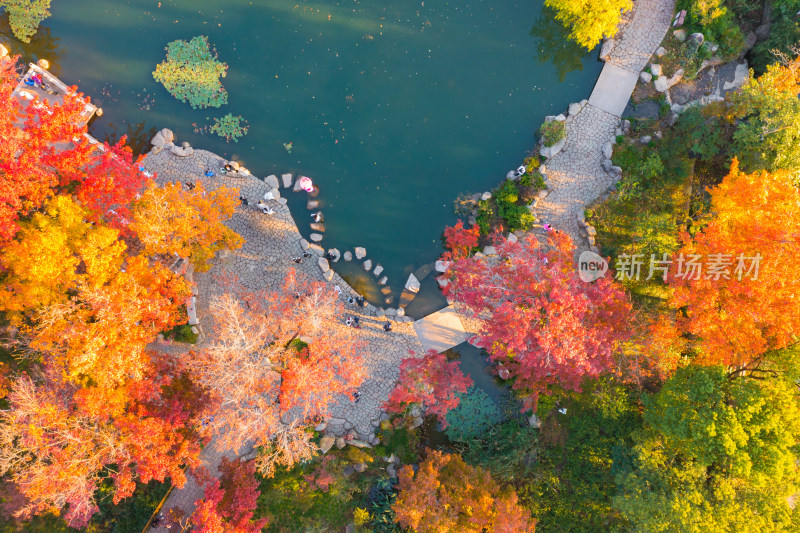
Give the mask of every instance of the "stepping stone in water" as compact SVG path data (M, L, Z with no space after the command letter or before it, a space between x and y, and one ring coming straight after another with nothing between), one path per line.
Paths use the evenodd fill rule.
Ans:
M320 233L325 232L325 228L324 224L320 223L311 223L310 225L311 229L315 231Z
M388 277L386 276L384 276L377 282L381 285L386 285L387 281L388 283Z
M430 263L422 266L414 272L415 277L420 281L424 280L434 269L434 263Z
M310 239L315 242L319 242L322 241L323 237L321 234L316 233L312 233L310 236Z
M289 188L292 184L292 179L293 175L291 174L282 174L282 179L283 185L285 188Z
M384 299L385 304L390 305L391 305L393 301L393 297L389 296Z
M381 293L385 295L387 295L391 294L391 288L390 288L387 286L383 286L381 289ZM387 313L388 315L388 312Z
M332 261L334 262L338 262L341 257L341 254L339 250L335 248L333 248L328 250L328 254L332 256Z
M271 175L267 177L266 177L264 181L269 186L276 189L280 187L280 184L278 179L275 175Z
M319 207L319 202L315 200L309 200L307 203L307 209L311 210L316 209Z
M415 274L410 274L408 279L405 285L405 289L415 293L420 290L420 283L418 279L413 275ZM312 239L313 241L313 234Z
M356 259L360 260L366 257L366 249L362 247L357 247L353 250L355 250L355 255Z
M372 269L372 261L368 259L363 264L363 266L364 270L369 271Z
M400 299L400 307L404 307L411 303L417 294L407 289L404 289L401 294Z
M310 250L314 251L317 255L321 257L324 256L324 249L319 245L315 243L313 243L309 245L309 250Z
M343 257L344 261L348 262L352 260L352 254L349 250L344 252Z
M384 269L383 268L379 263L375 268L373 272L373 274L377 277L379 277L381 273L382 273Z

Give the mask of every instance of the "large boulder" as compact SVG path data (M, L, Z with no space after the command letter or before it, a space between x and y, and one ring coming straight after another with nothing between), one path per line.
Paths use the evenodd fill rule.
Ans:
M657 77L662 75L663 71L662 66L659 64L651 64L650 67L650 72L651 72L653 76Z
M363 247L356 247L354 250L356 259L360 260L367 256L366 249Z
M413 273L409 275L409 277L405 285L405 289L410 291L416 293L420 290L420 284L419 280L415 277Z
M274 175L270 175L265 178L265 183L270 187L276 189L278 189L280 185L279 182L278 178Z
M322 257L321 256L318 260L318 265L322 272L326 272L331 269L328 260Z
M177 146L173 145L170 149L170 152L175 155L181 157L187 157L193 155L193 149L191 146L187 147L181 146Z
M684 73L684 69L678 69L673 75L667 82L668 87L672 87L678 83L683 79Z
M168 128L164 128L157 133L151 141L151 144L154 146L163 148L167 145L174 142L174 135L172 131Z
M613 147L611 142L606 142L603 147L602 150L603 155L605 159L609 159L612 157L613 151Z
M325 454L332 448L336 441L335 437L328 435L322 437L320 441L320 450L322 454Z
M689 35L686 41L687 45L691 46L695 48L699 48L704 42L705 38L703 34L698 32L699 33L693 33Z
M550 147L543 146L540 150L540 156L547 158L552 158L562 150L566 143L566 137Z
M734 74L734 79L730 82L724 82L723 86L723 90L727 91L736 88L741 87L746 82L749 75L749 71L748 66L746 61L742 63L737 65Z
M668 79L664 76L660 76L654 80L654 85L656 91L663 93L669 89Z
M649 72L641 71L639 75L639 79L640 79L642 83L646 84L652 81L652 74L648 73Z
M602 61L607 61L614 48L616 43L614 39L607 39L603 44L598 58Z

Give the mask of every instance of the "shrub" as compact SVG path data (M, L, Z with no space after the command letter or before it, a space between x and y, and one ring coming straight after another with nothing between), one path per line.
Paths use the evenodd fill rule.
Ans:
M240 116L235 116L229 113L220 119L214 118L214 123L210 129L211 132L225 139L229 142L232 140L236 143L242 137L247 134L249 129L246 121Z
M548 122L543 123L539 130L539 135L541 136L543 143L546 147L551 147L566 137L566 126L564 121L553 120Z
M449 412L446 417L448 424L445 433L451 441L464 442L484 433L501 420L501 413L494 401L482 389L472 386L466 393L460 395L460 402L457 408Z
M159 64L153 74L154 79L165 87L170 94L182 102L187 102L194 108L217 107L227 103L227 93L219 80L226 75L227 65L217 60L217 53L211 51L207 38L203 36L197 36L188 41L178 40L168 43L166 60Z
M719 52L724 57L729 57L737 55L744 45L744 39L735 17L734 10L729 8L724 0L679 0L676 10L687 9L687 18L686 23L688 30L702 32L707 40L717 43L720 47Z
M188 324L183 324L175 327L164 334L165 338L170 338L176 342L190 344L195 344L200 336L192 332L192 326Z

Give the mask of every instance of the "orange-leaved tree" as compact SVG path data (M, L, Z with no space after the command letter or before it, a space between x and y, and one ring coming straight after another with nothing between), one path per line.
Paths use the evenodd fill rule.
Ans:
M670 278L675 291L671 304L683 310L680 326L695 337L696 362L713 365L720 364L729 366L732 374L757 372L767 351L783 348L796 341L800 334L800 280L797 263L800 246L800 190L792 184L789 173L784 171L747 174L739 171L738 162L734 160L729 173L718 186L711 189L711 221L694 238L684 235L684 244L678 253L686 258L697 256L705 261L706 271L692 271L675 260Z
M351 329L343 326L339 317L345 313L336 293L323 283L304 283L290 270L283 290L278 292L245 293L234 291L212 298L211 309L215 323L213 340L189 362L195 380L213 394L219 406L208 425L222 448L240 449L249 442L264 446L264 453L257 459L259 471L270 476L276 464L291 465L312 455L315 448L306 429L310 420L327 414L335 397L351 393L364 380L366 373L361 356L362 346Z
M411 466L404 466L398 473L399 493L392 507L398 523L419 533L533 533L536 524L528 510L518 504L516 492L510 488L501 488L484 469L467 465L459 455L429 450L426 459L420 464L416 474Z
M65 518L72 527L83 527L97 510L96 493L104 478L111 478L115 503L132 494L137 480L146 483L152 479L163 481L168 478L181 487L185 481L183 465L197 466L200 440L194 428L205 413L205 393L181 375L171 375L164 366L156 364L142 379L125 384L124 404L113 406L95 404L90 390L60 380L56 371L48 369L36 376L22 375L14 383L8 398L9 408L0 413L0 473L8 475L27 500L15 513L24 518L36 513L64 510Z
M144 246L144 252L149 255L166 254L176 254L189 259L197 270L204 271L210 268L210 260L218 250L223 248L236 249L244 242L239 235L222 223L231 217L238 201L238 190L222 187L207 193L200 183L193 190L186 190L181 183L167 183L162 186L151 184L133 204L130 227Z
M11 319L22 327L22 337L28 348L36 351L46 365L57 365L67 378L77 383L88 380L97 386L113 388L141 374L147 367L143 349L157 334L182 320L181 306L190 293L184 279L174 276L168 269L141 256L129 256L117 230L87 221L88 211L67 196L55 196L47 202L43 211L22 222L16 236L0 250L0 265L4 267L3 286L0 292L0 307Z

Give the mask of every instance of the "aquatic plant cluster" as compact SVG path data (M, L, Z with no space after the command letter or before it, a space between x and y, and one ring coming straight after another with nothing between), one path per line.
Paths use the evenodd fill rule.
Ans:
M210 127L210 131L215 134L226 139L228 142L232 141L236 142L248 132L248 128L247 121L241 116L236 116L229 113L219 119L214 118L214 124Z
M196 36L189 41L177 40L170 42L166 47L167 55L166 60L156 66L153 76L156 81L164 85L168 92L180 101L189 103L193 108L218 107L227 103L227 94L219 79L226 76L227 64L219 61L216 52L211 50L206 36Z

